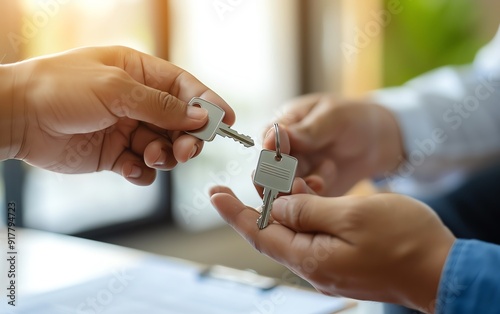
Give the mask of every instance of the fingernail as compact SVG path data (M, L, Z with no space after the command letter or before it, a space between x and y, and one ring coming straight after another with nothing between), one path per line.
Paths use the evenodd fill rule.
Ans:
M142 169L139 167L135 165L134 164L131 168L131 169L130 173L125 177L130 178L136 179L141 177L142 173Z
M273 203L272 211L271 212L273 216L276 220L280 220L284 219L285 215L285 212L286 204L288 201L289 200L285 197L278 197Z
M153 166L158 166L156 167L164 166L166 162L167 158L166 152L162 149L157 159L153 164Z
M197 153L198 149L199 148L195 145L192 149L190 153L189 158L190 159Z
M208 112L206 109L194 106L188 106L187 109L187 115L188 117L193 119L200 120L204 119L208 114Z

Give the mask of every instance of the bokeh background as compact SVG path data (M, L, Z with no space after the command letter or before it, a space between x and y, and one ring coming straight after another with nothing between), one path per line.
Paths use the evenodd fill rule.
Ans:
M219 139L207 144L201 156L169 173L162 173L158 181L150 187L135 187L111 173L66 176L35 169L15 161L0 163L3 174L0 192L1 208L5 209L7 200L16 200L22 209L17 225L101 240L162 254L186 258L203 263L218 263L239 268L253 268L264 274L278 277L284 272L281 267L253 250L223 223L210 204L207 194L208 187L217 184L230 185L247 204L258 207L261 201L252 186L251 177L261 145L261 135L288 99L310 92L329 92L344 97L357 97L377 88L399 85L415 76L442 65L466 65L472 61L477 50L491 39L498 29L500 18L500 2L491 0L214 0L0 0L0 63L9 63L83 46L96 45L125 45L163 58L188 70L217 92L233 106L237 114L235 129L256 139L256 148L246 149L228 139ZM349 193L373 193L373 188L369 182L363 182Z

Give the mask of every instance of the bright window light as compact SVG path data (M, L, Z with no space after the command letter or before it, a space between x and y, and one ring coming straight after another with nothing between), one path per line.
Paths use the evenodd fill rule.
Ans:
M262 203L253 186L251 176L260 153L262 132L273 119L279 105L299 92L299 67L297 8L299 2L286 0L274 1L259 0L245 1L218 1L172 0L172 22L171 61L189 71L224 98L236 110L237 120L234 127L237 131L251 136L256 142L256 146L248 149L228 138L217 138L212 142L206 143L202 154L195 159L179 167L174 170L174 214L179 224L190 230L199 230L220 224L221 220L211 204L208 195L209 187L220 184L230 186L246 204L257 207ZM216 4L228 4L218 8Z

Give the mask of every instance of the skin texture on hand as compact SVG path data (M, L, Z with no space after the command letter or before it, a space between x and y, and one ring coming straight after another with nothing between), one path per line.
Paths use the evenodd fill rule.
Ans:
M215 187L211 190L212 202L224 219L242 236L260 252L272 258L309 282L319 291L328 295L338 295L358 299L397 303L429 313L433 313L441 273L448 253L454 242L454 237L429 207L413 199L395 194L380 194L366 197L352 196L328 198L305 193L309 191L303 179L297 178L294 184L294 195L282 196L274 202L272 214L274 221L265 229L259 230L256 223L259 214L252 208L246 206L239 201L230 189L223 187Z
M164 60L123 47L93 47L73 50L59 54L29 60L5 66L10 68L12 87L11 107L3 110L9 112L12 118L10 155L5 157L20 159L35 166L62 173L80 173L110 170L122 175L134 184L146 185L155 181L156 169L171 170L178 162L184 162L200 153L204 142L182 132L199 128L207 122L207 111L186 105L192 97L201 97L217 104L226 111L224 122L232 126L235 119L234 111L216 94L190 74Z
M12 118L11 111L12 95L13 91L11 77L12 79L12 72L10 68L0 64L0 161L4 160L13 155L13 147L12 141L17 142L21 141L21 136L16 138L11 135Z
M284 106L282 115L277 120L281 128L286 129L290 140L291 154L299 160L297 172L317 194L324 196L337 196L345 194L353 185L363 179L380 175L395 170L404 157L404 152L401 133L393 114L383 107L364 100L352 101L348 102L339 100L330 95L324 94L311 94L294 99ZM263 148L274 149L274 136L269 132L263 143Z
M241 203L229 188L219 186L211 189L212 202L223 218L241 235L260 252L272 258L309 282L319 291L328 295L340 295L353 298L401 304L428 313L433 313L435 300L442 269L449 251L455 240L452 234L442 223L434 212L424 204L408 197L394 194L380 194L371 196L323 197L317 196L318 186L309 184L329 180L324 168L312 173L302 169L302 173L308 175L305 179L298 177L294 180L291 195L282 196L274 201L272 213L272 224L260 231L255 223L259 215L256 210ZM308 147L323 147L322 140L331 144L329 139L322 139L312 144L298 138L288 127L280 126L281 151L285 153L295 152L294 143ZM347 130L343 136L349 138L360 136L357 131L364 128L351 121L356 127L343 126L341 122L337 123L338 128ZM275 149L275 129L271 128L265 135L264 146L268 149ZM358 111L361 107L353 108L346 104L345 109L352 119L363 116ZM313 123L303 133L308 134L309 141L314 140L314 128L322 127ZM302 162L312 164L316 159L306 155L297 154ZM324 124L325 132L338 131L335 126ZM321 114L316 113L303 119L320 120ZM325 151L316 150L317 157L321 162L321 154L331 153L325 147ZM336 154L323 159L324 163L332 161ZM327 110L332 106L327 102Z

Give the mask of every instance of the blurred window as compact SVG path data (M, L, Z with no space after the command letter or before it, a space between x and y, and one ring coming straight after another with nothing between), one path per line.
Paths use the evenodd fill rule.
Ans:
M290 98L308 92L319 91L340 93L347 96L359 95L367 90L380 87L382 39L386 29L382 26L376 36L370 38L368 45L347 56L342 48L359 43L359 32L374 23L374 14L385 8L383 0L365 0L363 7L352 1L308 0L216 0L212 1L186 0L45 0L37 1L23 0L4 4L5 11L13 12L0 21L0 43L9 50L0 54L0 62L10 62L80 46L97 45L125 45L164 58L189 71L224 98L237 112L237 120L233 128L256 139L256 146L248 149L230 139L217 137L213 142L207 143L201 155L169 173L161 173L160 179L150 187L136 187L112 173L105 173L70 176L52 173L18 164L4 163L4 174L10 167L25 169L22 194L25 225L59 232L80 233L87 230L151 218L161 211L173 216L177 224L190 230L200 230L222 224L207 195L209 187L219 184L231 186L239 197L248 205L257 207L262 203L252 184L251 176L261 148L262 132L276 116L281 105ZM7 190L11 184L6 182Z
M140 187L130 184L114 173L105 172L93 174L65 175L34 168L16 161L4 162L4 174L8 199L21 203L22 215L22 226L64 233L96 235L97 231L102 232L134 226L155 221L168 221L169 213L169 176L164 172L152 186ZM165 1L153 0L76 0L72 1L52 0L38 1L24 0L8 3L7 9L12 20L0 24L5 51L3 62L11 62L41 55L63 51L75 47L95 45L123 45L166 58L167 32L167 7Z
M257 142L253 148L246 148L230 139L217 137L214 141L206 144L201 155L185 164L178 167L173 171L174 193L173 215L178 224L190 230L200 230L223 223L212 206L208 194L209 187L216 185L230 186L242 201L251 206L258 207L261 201L252 184L251 176L260 152L262 133L267 125L276 115L277 108L286 100L300 93L299 2L286 0L218 1L176 0L170 1L172 13L170 61L188 70L223 97L236 111L238 117L233 129L250 136Z

